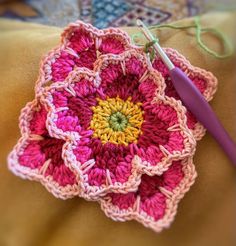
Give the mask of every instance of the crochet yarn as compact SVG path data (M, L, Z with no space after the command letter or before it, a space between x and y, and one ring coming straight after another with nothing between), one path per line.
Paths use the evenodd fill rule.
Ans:
M167 69L158 56L152 62L143 50L131 44L129 37L121 30L112 28L105 30L98 30L90 25L78 21L69 25L62 34L62 38L60 46L53 50L42 60L39 75L35 89L36 98L22 109L20 120L21 137L8 158L8 166L11 171L20 177L41 182L55 197L65 199L77 196L90 201L98 201L106 215L114 220L123 221L134 219L157 232L169 226L173 220L177 210L178 203L194 182L196 173L192 159L196 146L196 141L203 136L205 131L203 127L186 109L179 98L173 86ZM216 78L209 72L193 66L181 55L175 50L167 48L166 52L175 65L181 68L189 77L208 101L212 98L216 90Z

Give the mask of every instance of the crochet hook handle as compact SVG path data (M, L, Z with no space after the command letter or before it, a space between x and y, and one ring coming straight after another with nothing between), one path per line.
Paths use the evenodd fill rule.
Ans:
M171 79L174 86L181 99L185 105L193 114L205 127L212 135L214 137L236 167L236 145L230 137L218 119L208 103L200 92L197 88L182 70L174 66L172 62L161 47L153 35L141 20L137 19L137 24L142 30L144 34L149 41L155 41L153 45L156 52L158 53L162 60L168 68L170 72Z
M187 76L183 71L176 67L170 70L170 75L174 86L181 99L185 105L204 126L211 134L217 141L233 163L236 166L236 145L230 137L218 119L208 103L197 88Z

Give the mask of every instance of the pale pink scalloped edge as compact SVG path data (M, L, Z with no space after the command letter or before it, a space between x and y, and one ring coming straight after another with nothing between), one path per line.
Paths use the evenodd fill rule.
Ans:
M168 191L161 187L161 191L167 198L166 202L167 204L167 209L163 218L156 221L150 216L145 212L140 213L138 205L135 202L133 208L126 209L121 209L117 206L111 203L111 198L108 197L102 198L99 200L102 210L105 212L106 216L111 218L115 221L121 221L136 220L142 224L146 227L150 228L156 232L161 232L164 228L168 228L171 224L177 212L178 205L180 201L193 184L197 175L196 170L195 172L195 167L192 161L192 157L182 160L183 166L183 170L185 175L178 186L172 191Z
M37 140L37 138L41 138L41 135L31 134L29 127L29 123L32 118L33 114L38 107L38 102L35 98L32 102L27 103L27 105L23 108L21 112L19 126L21 130L22 137L20 138L15 146L8 156L8 168L16 175L24 179L34 180L40 182L50 192L57 198L66 199L74 197L79 195L80 191L79 185L73 185L74 186L68 185L62 188L56 181L55 182L49 174L46 178L39 169L32 169L28 167L20 165L18 158L20 153L22 152L27 145L27 142L32 139ZM78 184L80 183L80 175L75 172L76 180ZM62 154L66 152L66 148L65 143L63 147Z
M115 35L116 37L124 42L124 45L127 49L131 47L131 42L130 38L127 33L123 31L118 28L111 28L100 30L92 26L92 25L78 20L74 23L71 23L66 27L61 35L61 41L59 45L47 53L42 59L40 63L40 69L38 78L36 82L35 89L36 94L40 95L42 91L42 87L46 84L51 81L51 76L46 73L47 70L50 70L50 66L62 51L66 51L69 44L69 40L68 38L74 30L74 29L82 27L87 31L89 31L96 41L96 50L98 50L99 46L99 39L111 35ZM72 53L70 52L66 52L70 54ZM69 72L68 77L70 74Z

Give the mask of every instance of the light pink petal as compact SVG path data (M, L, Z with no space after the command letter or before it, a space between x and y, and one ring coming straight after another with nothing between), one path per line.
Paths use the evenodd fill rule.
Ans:
M76 58L70 54L65 51L62 51L60 55L55 61L52 65L51 72L52 70L52 80L53 82L57 82L64 81L70 72L73 71L74 65L75 67L75 62Z
M148 102L143 104L144 114L144 121L141 127L142 133L139 138L137 144L137 154L142 160L140 167L142 171L150 175L160 174L168 168L173 159L180 159L192 153L195 147L195 141L186 125L185 111L179 102L166 97L161 98L150 104Z
M38 169L43 166L44 162L45 164L46 158L45 153L42 152L42 149L39 143L39 141L37 141L31 140L33 141L28 141L27 145L24 150L23 152L19 157L19 164L23 166L28 167L32 169Z
M97 200L100 196L104 196L106 193L115 192L115 193L132 191L136 189L140 181L140 174L136 171L137 160L134 160L133 152L129 147L108 143L103 145L99 139L89 137L89 134L81 137L79 141L76 144L72 143L68 146L68 152L66 152L65 158L72 168L79 170L82 176L84 190L81 196L89 200ZM71 156L75 156L75 159L71 160Z
M132 192L125 194L117 194L111 193L101 199L101 207L104 211L106 215L116 221L125 221L134 219L141 223L145 226L152 229L156 232L159 232L165 228L169 227L173 220L177 211L177 206L181 199L193 183L196 177L196 172L191 157L180 161L173 162L169 169L160 176L154 176L142 175L141 182L136 192Z
M105 95L112 98L118 96L122 99L125 100L130 97L133 102L143 102L147 100L151 101L156 93L163 94L164 88L164 83L163 79L160 74L153 70L149 71L148 63L147 59L145 55L141 55L138 51L133 50L122 53L119 57L116 57L109 55L103 57L98 60L95 65L95 71L99 72L101 79L101 83L100 87L102 88Z
M112 204L118 207L119 207L120 210L131 208L133 207L136 199L136 194L134 192L130 192L126 194L118 194L112 193L107 195L111 197L111 200Z
M119 54L123 52L126 48L125 45L124 40L120 39L120 37L113 35L108 36L108 35L104 37L103 36L101 43L100 48L99 46L99 51L103 54L111 53L112 54Z
M44 95L44 101L47 105L49 107L48 120L47 122L49 131L52 136L65 139L70 138L73 134L79 137L80 131L88 129L93 115L92 107L97 105L97 98L100 93L95 86L93 81L95 74L86 70L81 70L78 74L76 69L67 80L63 84L53 85L47 88L46 92Z
M18 143L10 154L8 158L8 165L10 170L17 175L31 180L35 180L40 182L55 196L63 199L70 198L77 195L80 191L80 188L78 184L79 176L72 172L65 164L62 158L62 148L64 141L47 137L48 138L39 138L38 136L38 140L33 140L25 138L21 138Z

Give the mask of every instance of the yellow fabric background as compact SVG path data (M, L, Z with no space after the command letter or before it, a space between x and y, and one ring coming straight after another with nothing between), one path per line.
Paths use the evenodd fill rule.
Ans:
M236 225L236 208L235 170L212 138L207 134L198 145L194 160L198 173L198 177L195 184L180 204L176 218L170 229L164 231L160 234L156 234L134 221L123 223L114 222L105 216L97 203L87 202L79 198L63 201L55 198L50 194L38 183L23 180L15 176L7 170L6 161L6 156L16 142L19 136L18 117L21 108L34 97L34 84L37 78L41 56L59 43L59 36L62 29L32 24L1 20L0 25L0 135L1 142L0 149L0 246L42 246L46 245L55 246L65 245L69 246L106 245L118 246L125 245L131 245L188 246L236 245L235 229ZM157 32L163 46L176 48L188 58L193 64L212 71L219 80L218 92L211 104L224 125L236 141L236 124L235 102L236 88L235 83L236 75L233 59L217 60L204 52L196 45L196 41L191 32L168 30ZM235 29L236 15L227 13L219 14L207 14L202 19L203 25L219 27L231 37ZM204 34L204 39L211 44L211 48L219 49L221 44L214 38ZM179 22L179 24L190 24L191 18ZM133 28L125 28L131 33L138 31Z

